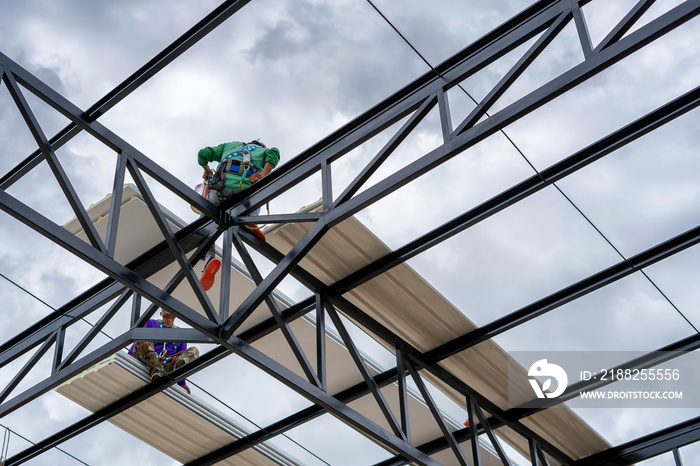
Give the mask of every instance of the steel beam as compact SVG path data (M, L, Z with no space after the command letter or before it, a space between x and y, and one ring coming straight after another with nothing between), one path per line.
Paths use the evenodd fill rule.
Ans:
M144 65L88 109L85 114L89 120L94 121L113 107L208 34L248 3L251 0L227 0L196 24ZM37 150L18 165L0 178L0 189L6 190L39 163L44 159L41 151ZM80 132L80 128L75 123L71 123L48 141L54 150L59 148Z
M426 360L433 364L476 345L532 319L596 290L682 251L700 242L700 225L651 248L616 264L518 310L441 345L425 353Z
M639 0L637 3L628 13L610 32L596 47L594 54L605 48L610 44L615 42L621 39L644 13L654 4L656 0Z
M199 210L208 217L216 222L220 222L217 208L177 178L98 122L88 118L82 110L6 56L0 52L0 68L4 69L5 75L11 75L16 81L64 116L70 120L81 129L85 131L118 154L123 153L133 159L138 167L179 197Z
M430 96L449 86L445 81L454 85L490 62L548 27L571 6L568 2L559 2L550 10L543 11L511 36L506 35L482 51L485 55L474 54L474 62L465 61L438 76L430 72L384 102L335 133L333 142L324 140L268 176L264 184L253 186L243 195L232 198L226 205L234 217L259 206L283 193L293 185L317 172L323 160L334 160L410 113ZM690 0L678 6L608 47L604 50L503 109L481 123L453 137L446 143L329 212L326 223L331 226L394 191L517 120L621 60L700 13L700 3Z
M323 386L319 378L314 371L307 357L287 321L284 317L280 308L276 301L271 295L267 295L264 300L270 310L277 325L287 342L296 359L306 376L308 381L319 387ZM248 251L246 250L238 233L233 231L233 243L244 263L254 283L258 285L262 282L263 278Z
M303 379L290 370L265 355L233 335L224 345L244 359L270 375L309 400L325 408L328 412L361 432L365 435L387 448L398 452L407 459L421 465L440 465L438 463L408 443L377 425L339 401L316 386Z
M573 0L541 0L484 36L435 68L436 72L429 71L377 105L297 156L268 175L264 183L251 186L245 193L234 197L223 206L232 208L232 214L236 216L260 206L269 200L282 194L292 186L317 172L323 160L332 161L340 157L416 110L431 96L437 95L438 90L446 87L445 81L455 84L483 68L542 32L564 12L570 10Z
M66 173L48 141L38 121L29 106L13 75L5 72L3 79L7 86L10 93L42 153L67 200L74 212L90 243L98 250L106 253L106 248L87 213Z
M266 441L295 427L318 417L326 412L321 406L312 406L290 416L206 455L187 465L210 465L236 454L259 443ZM502 413L499 419L495 418L487 419L478 405L475 405L476 415L481 425L486 427L479 430L487 434L504 464L509 464L497 438L493 435L493 429L506 425L524 418L542 410L542 408L513 408ZM647 366L657 365L668 358L662 353L693 351L700 348L700 335L692 335L686 338L661 348L651 353L640 360L623 363L618 367L640 367L641 361ZM363 381L333 396L340 401L347 404L370 393L369 388ZM397 368L392 368L374 377L375 384L381 388L398 380ZM441 436L417 448L429 454L434 454L450 446ZM577 384L575 391L596 389L599 382L590 381L584 384ZM570 398L566 393L561 398L553 399L550 408ZM467 429L465 435L456 437L460 442L471 439L471 431ZM388 462L379 464L392 464L398 460L400 465L403 460L396 458ZM407 438L411 436L406 431Z
M212 304L208 296L204 290L198 277L188 260L185 252L177 240L161 208L155 199L142 174L134 161L131 157L127 157L127 166L160 232L168 245L182 272L184 277L189 283L196 297L210 321L219 323Z
M379 387L375 382L359 350L352 340L339 315L332 305L327 305L326 310L341 338L346 348L370 390L380 410L396 436L409 443L409 440L396 419Z
M417 370L413 366L410 357L405 357L405 364L408 369L411 376L419 390L424 402L428 407L433 417L437 423L451 449L454 454L456 459L461 466L468 466L467 461L457 441L442 417L439 410Z
M223 325L223 334L226 338L230 337L243 322L253 312L296 265L301 261L304 256L322 237L325 232L329 229L323 217L317 221L305 235L292 249L276 266L270 273L240 305Z
M198 313L117 262L105 254L98 251L64 229L60 227L17 200L3 191L0 191L0 209L80 258L105 274L161 307L166 309L193 327L205 331L214 332L216 326Z
M463 121L457 129L458 134L465 129L470 128L476 124L480 118L486 115L490 108L527 69L532 63L551 43L570 21L571 17L568 12L563 12L542 35L481 101L476 106Z
M673 450L686 445L700 441L700 417L696 417L631 441L573 462L571 466L614 466L631 465Z
M555 182L561 180L607 155L700 106L700 85L692 90L582 149L486 201L461 215L367 265L328 287L334 292L342 294L360 285L484 220L514 204L536 193Z
M674 460L675 462L675 466L683 466L682 463L682 459L679 451L678 448L675 448L671 451L673 451Z
M60 369L72 363L87 347L94 339L97 335L126 302L133 294L130 290L125 290L120 296L98 320L87 333L66 357L66 358L57 362L56 369ZM62 326L58 328L65 330L67 327ZM138 300L134 299L134 303Z
M532 438L545 447L545 449L550 455L563 463L571 462L571 458L535 432L517 420L506 419L504 411L486 397L475 390L462 380L438 364L428 362L421 352L404 341L398 336L378 323L378 322L355 305L343 297L335 295L328 296L337 308L345 313L349 318L368 330L372 333L391 345L401 345L404 352L417 366L418 370L426 370L463 396L470 396L481 406L493 415L495 419L491 424L496 428L501 425L507 425L515 431L526 438ZM448 446L446 438L442 437L446 446Z
M588 391L600 388L613 382L607 381L592 380L578 382L570 387L559 397L546 400L536 408L518 406L496 414L492 419L485 419L477 405L477 413L482 426L489 425L489 429L485 429L487 434L493 429L506 425L512 425L520 420L544 410L554 407L578 396L581 391ZM700 349L700 334L695 334L629 361L619 364L615 368L626 369L652 367L672 359L688 352ZM432 454L450 447L448 442L440 436L418 448L422 451ZM670 436L664 440L663 445L668 448L660 453L672 450L670 448L683 446L683 443L673 444L670 439L682 440L686 437L680 436L676 437ZM535 439L538 447L538 453L543 444ZM545 463L540 455L539 462ZM385 464L403 464L391 462ZM545 445L545 450L552 453ZM445 383L450 382L442 378ZM392 461L399 461L398 457ZM563 461L566 465L571 463ZM434 366L435 370L440 366ZM499 445L497 451L501 450ZM506 456L502 455L502 459Z
M187 466L199 466L212 465L263 442L271 439L289 430L319 417L327 412L321 405L313 405L263 428L201 457L187 464ZM369 389L367 384L363 381L332 396L340 402L347 404L369 394ZM395 371L390 370L373 377L378 386L383 387L396 380Z

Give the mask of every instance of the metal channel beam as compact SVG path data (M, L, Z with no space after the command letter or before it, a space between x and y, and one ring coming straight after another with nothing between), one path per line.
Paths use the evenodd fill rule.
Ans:
M191 28L138 70L84 112L90 121L94 121L113 107L208 34L248 3L251 0L227 0ZM38 149L0 179L0 189L6 190L43 160L43 154ZM72 122L48 141L55 151L80 132L79 126Z
M483 326L427 352L424 357L433 364L476 345L547 312L609 284L682 251L700 242L700 225L632 257L565 288L523 308Z
M696 417L623 444L595 454L574 462L571 466L614 466L631 465L673 450L680 447L700 441L700 417Z
M564 463L568 463L572 461L570 457L562 452L531 429L516 420L510 420L505 417L505 411L446 369L437 364L432 364L423 357L422 353L388 329L384 327L354 304L343 297L335 295L328 296L335 306L346 314L346 316L391 345L402 345L402 349L409 358L417 365L416 369L426 370L463 396L471 396L482 407L493 415L495 419L491 424L494 428L501 425L507 425L525 438L532 438L545 447L546 451L553 457Z
M187 464L187 466L199 466L212 465L265 441L269 440L289 430L319 417L327 412L325 408L319 405L313 405L248 435L242 438L205 455ZM347 404L369 394L369 388L365 382L361 382L332 396L342 403ZM395 369L384 372L374 377L374 381L379 387L383 387L397 380Z
M647 131L652 130L650 129L654 129L650 127ZM613 150L614 149L609 149L609 151ZM636 137L638 137L637 135Z
M566 177L673 120L700 106L700 85L694 89L595 142L547 168L488 200L461 215L367 265L328 287L334 292L342 294L358 286L446 240L462 231Z
M487 34L436 67L437 74L431 70L380 103L272 172L266 178L265 183L253 185L244 193L234 197L224 206L233 207L232 214L236 216L260 206L269 200L278 196L302 180L312 175L321 168L321 161L332 161L340 157L419 108L430 96L437 95L438 90L448 87L446 81L454 85L526 42L549 27L562 13L570 10L573 0L541 0Z
M139 328L131 330L129 337L123 336L118 338L75 363L69 370L64 370L36 387L37 392L43 393L51 389L95 363L114 353L132 341L151 341L155 339L169 341L185 341L210 343L214 340L193 329L173 329L164 333L162 329L149 329ZM94 413L40 442L35 446L16 455L7 464L19 464L53 447L118 414L128 407L132 406L159 392L172 383L168 382L164 384L157 383L149 385L102 409L98 412ZM212 350L196 360L198 364L188 364L179 371L170 373L171 382L188 377L212 363L232 353L232 351L222 346L218 346ZM264 336L272 330L274 323L268 322L267 328L250 329L241 335L247 341L252 342ZM287 318L291 318L300 316L298 309L291 308L285 311Z
M168 172L100 123L89 119L82 110L5 55L0 52L0 68L7 74L11 74L16 81L34 94L40 99L67 118L80 128L117 153L127 155L135 161L140 169L144 171L176 195L199 210L213 220L220 222L217 208L177 178Z
M597 159L651 131L694 108L700 103L700 87L660 108L576 154L553 166L544 180L554 180L559 179L591 162L590 158ZM330 290L339 289L346 291L365 281L354 277L363 275L359 273L352 275L353 280L344 279L335 284L330 286ZM647 254L659 261L675 249L672 242L655 247L656 253ZM447 352L439 356L439 351L429 352L424 355L426 359L434 364L448 356ZM516 420L525 416L516 416L511 412L505 412L504 417L511 420ZM274 261L279 260L279 256L275 257L272 253L266 256ZM487 204L499 204L504 202L491 200ZM460 346L459 352L467 347ZM364 268L365 274L371 268ZM691 246L686 243L681 248ZM536 183L537 179L533 177L532 181ZM595 286L604 286L602 282ZM669 347L663 351L670 351ZM565 299L574 299L571 296ZM629 273L634 271L630 268ZM685 347L684 351L690 350Z
M440 466L438 463L399 437L387 431L353 410L316 386L303 379L287 368L273 360L238 338L234 336L224 345L247 361L264 371L311 401L323 407L331 414L357 429L370 438L391 450L397 451L405 458L418 464L433 465Z
M179 318L198 329L212 331L216 328L214 324L204 318L195 311L151 284L131 270L91 247L81 240L14 198L3 191L0 191L0 209L85 261L118 282L162 307L166 308Z
M218 326L203 317L197 312L150 283L146 280L107 256L91 247L81 240L21 203L3 191L0 191L0 208L31 228L50 239L139 295L145 297L155 304L166 309L191 326L208 334L218 336ZM0 406L0 416L6 414L36 397L37 393L31 389L23 394L16 397ZM10 349L10 357L14 355Z
M249 192L233 198L225 205L231 207L231 213L236 216L261 205L282 193L301 180L320 170L321 162L336 159L413 111L431 95L436 95L439 90L453 85L548 27L570 7L570 2L558 2L555 6L540 13L523 24L522 29L501 36L493 43L477 51L467 48L474 56L464 60L438 77L430 72L334 134L335 138L319 144L304 152L272 174L265 184L249 188ZM611 66L697 15L700 11L700 2L689 0L637 30L495 114L488 119L456 136L442 146L434 150L326 214L328 224L332 225L390 193L487 137Z
M215 335L209 334L213 341L220 344L215 349L179 369L172 372L169 378L161 379L144 387L40 442L9 459L7 464L19 464L62 442L75 436L147 398L180 379L199 370L209 364L231 352L235 353L252 363L329 412L389 449L400 453L403 457L422 465L439 465L436 462L404 441L385 430L317 387L253 348L242 340L234 336L228 341L223 341ZM42 393L83 369L82 364L75 364L62 371L71 373L59 378L58 374L40 384ZM127 334L109 343L111 353L125 347L132 339L152 336L152 332L148 332L142 330L133 335ZM104 355L98 350L85 357L90 365L102 359ZM166 336L170 339L182 338L182 332L171 332Z
M104 252L107 250L88 215L86 210L79 199L77 193L45 135L39 123L27 102L12 74L5 73L3 78L13 99L42 153L74 213L91 244L96 248Z
M115 298L125 289L124 285L111 279L107 278L59 308L54 312L43 318L14 337L0 345L0 367L15 359L42 342L49 335L60 327L68 326ZM125 266L138 275L147 278L172 263L174 259L164 241L159 244ZM176 235L183 247L188 250L196 247L204 241L214 230L214 226L201 219L179 231Z
M700 0L684 3L670 11L589 59L512 104L478 125L453 138L442 146L427 154L324 215L326 224L330 227L346 219L364 208L419 177L475 144L550 101L570 89L609 67L674 28L700 13Z
M259 431L203 457L190 464L212 464L258 443L268 440L274 436L319 416L325 412L321 407L315 406L302 411ZM668 358L668 352L682 352L693 351L700 348L700 336L692 335L686 338L650 353L634 361L630 361L619 366L623 368L632 367L650 367L660 363ZM488 420L494 428L510 424L540 411L545 408L532 409L514 408L504 412L500 417ZM335 396L340 401L348 403L369 393L369 388L362 382ZM550 408L574 396L579 391L599 388L600 382L595 381L574 386L559 398L550 400ZM447 441L441 437L418 447L422 451L432 455L450 446ZM376 376L375 381L380 388L397 381L397 368L392 368ZM468 439L467 433L457 439L461 441Z
M263 301L265 295L271 291L321 236L328 229L355 214L361 210L448 160L467 148L525 115L641 48L660 36L700 13L700 1L685 3L675 8L545 85L507 107L480 124L473 127L390 176L370 188L323 214L321 218L284 259L238 308L225 324L225 335L229 337L255 307ZM253 200L258 193L251 192L240 205L232 207L231 215L241 214L255 204ZM317 170L322 162L329 160L330 155L318 154L314 166L306 168ZM271 188L283 182L283 178L278 178L265 185Z
M578 396L581 391L594 390L613 382L593 381L580 382L568 388L566 392L559 397L548 400L537 408L529 407L515 407L501 413L487 421L493 429L516 422L544 410L558 405ZM694 334L690 336L615 367L617 369L652 367L679 356L686 352L694 351L700 349L700 335ZM633 461L619 464L630 464L693 442L686 442L690 436L678 434L654 437L655 449L645 450L649 456L637 458ZM439 437L423 444L417 448L428 454L433 454L451 447L445 438ZM383 466L405 464L402 458L397 457L379 464ZM629 443L631 445L648 445L647 435ZM620 454L623 449L616 447L605 451L611 457ZM600 453L591 456L591 461L595 461ZM466 436L459 437L459 441L467 440ZM594 464L617 464L619 463L590 463ZM658 438L663 438L663 442L657 442ZM538 442L538 446L542 445Z
M178 369L171 372L168 377L161 378L140 388L77 422L69 426L7 459L5 464L9 466L21 464L60 444L65 441L78 435L124 411L134 406L140 402L160 392L183 378L212 364L229 353L223 348L219 346Z

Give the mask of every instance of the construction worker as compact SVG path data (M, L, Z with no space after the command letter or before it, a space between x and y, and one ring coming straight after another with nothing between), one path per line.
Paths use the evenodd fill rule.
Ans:
M225 143L212 147L206 147L198 151L198 164L203 167L203 178L208 186L208 193L205 186L204 196L211 202L217 205L227 200L235 194L247 188L271 172L277 165L280 159L279 151L276 147L268 148L258 139L247 143L236 141ZM216 274L221 266L221 262L214 257L213 248L205 257L204 271L200 281L204 290L209 290L213 285ZM265 237L256 224L245 226L265 242ZM217 170L213 170L209 166L209 162L218 162ZM259 208L251 215L259 215Z
M146 365L150 375L150 380L153 381L164 376L173 370L178 368L199 356L199 350L195 347L188 348L186 343L156 342L135 342L129 350L128 354L132 355L143 361ZM175 316L165 310L161 310L162 320L150 319L143 328L179 328L174 325ZM185 389L189 395L191 392L184 379L176 383Z

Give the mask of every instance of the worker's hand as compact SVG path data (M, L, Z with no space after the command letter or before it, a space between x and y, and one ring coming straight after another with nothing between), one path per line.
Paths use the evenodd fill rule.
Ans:
M203 178L204 179L206 180L210 178L213 174L214 173L212 169L207 165L206 165L202 168L204 169Z
M272 171L273 167L270 163L265 163L265 165L262 172L257 172L250 176L249 179L250 183L255 183L268 174Z

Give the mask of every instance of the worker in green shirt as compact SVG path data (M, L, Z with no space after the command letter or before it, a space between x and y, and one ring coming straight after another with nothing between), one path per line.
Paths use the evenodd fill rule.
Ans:
M236 141L224 143L211 147L206 147L198 151L198 164L203 167L203 178L208 185L203 194L209 201L217 205L227 200L235 194L247 188L271 172L277 165L280 159L280 153L276 147L268 148L258 139L247 143ZM213 285L216 274L221 266L221 262L214 257L212 249L205 257L205 263L204 272L200 280L204 290L209 290ZM246 225L250 230L264 241L265 236L256 225ZM209 162L219 162L215 171L209 166ZM259 208L251 215L259 215Z

